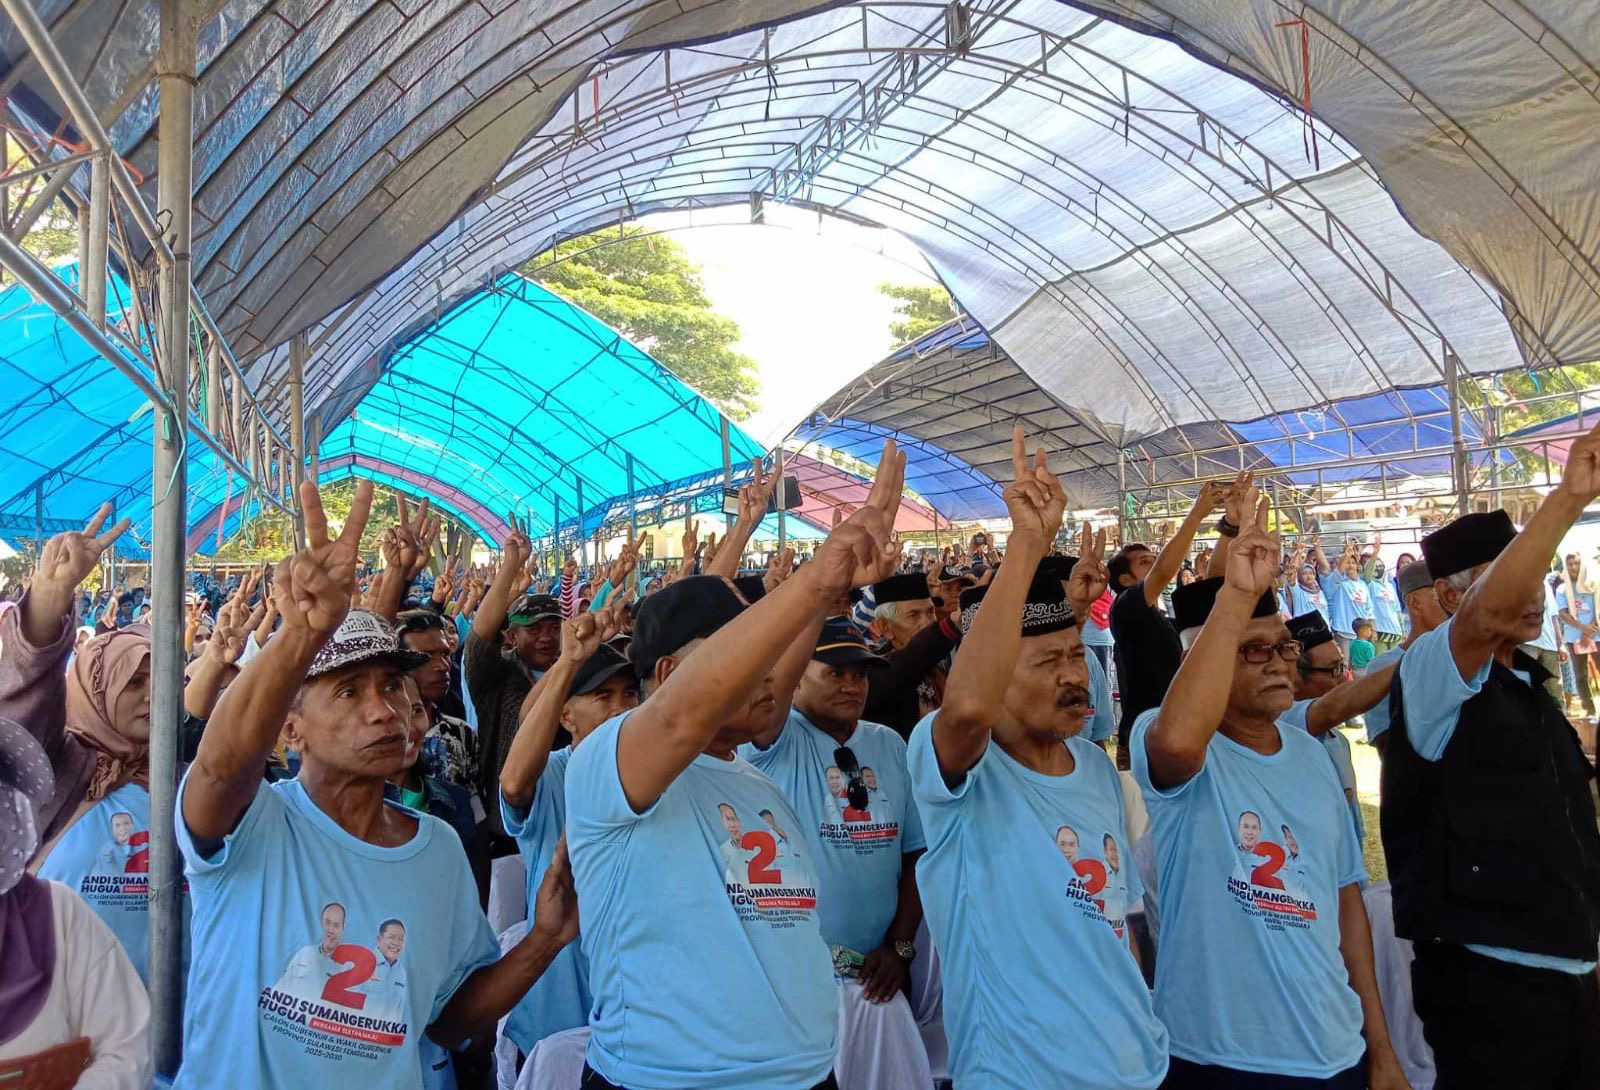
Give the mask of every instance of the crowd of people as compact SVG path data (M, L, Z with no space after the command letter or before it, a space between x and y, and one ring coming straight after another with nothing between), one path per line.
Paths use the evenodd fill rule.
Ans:
M224 582L196 573L186 605L183 723L151 724L148 595L82 588L121 531L104 508L84 529L48 540L19 600L0 604L0 1076L33 1088L150 1086L148 969L151 730L177 729L183 765L174 818L185 866L183 1088L372 1086L616 1090L957 1090L1600 1086L1600 861L1591 764L1565 712L1574 696L1591 717L1597 592L1578 556L1555 558L1565 533L1600 491L1600 428L1574 444L1564 478L1520 532L1503 512L1467 514L1432 532L1389 573L1376 540L1327 553L1314 526L1288 543L1250 474L1203 487L1191 512L1159 548L1062 528L1068 500L1042 449L1029 454L1017 429L1003 550L986 535L913 558L892 528L904 488L905 456L886 442L869 494L801 564L784 551L754 571L741 567L774 488L758 462L721 543L686 525L684 559L644 577L631 534L614 561L542 575L518 520L489 566L438 556L439 521L424 500L362 552L373 488L364 482L336 533L313 483L300 486L306 545L277 564ZM1359 718L1382 759L1381 829L1365 827L1346 728ZM1368 887L1362 845L1378 837L1390 884ZM1192 557L1195 536L1215 514L1217 545Z

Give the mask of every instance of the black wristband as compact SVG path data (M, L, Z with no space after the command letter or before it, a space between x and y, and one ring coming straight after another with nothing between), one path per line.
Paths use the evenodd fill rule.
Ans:
M1219 534L1224 537L1232 538L1237 536L1240 531L1240 527L1231 523L1227 519L1225 515L1219 518L1216 528Z

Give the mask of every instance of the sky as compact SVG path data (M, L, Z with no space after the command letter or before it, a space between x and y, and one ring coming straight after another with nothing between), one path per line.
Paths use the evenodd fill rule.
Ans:
M768 204L765 225L750 225L746 206L659 214L638 221L648 228L667 231L701 267L704 285L715 310L738 323L742 336L735 348L756 361L761 388L757 413L739 425L763 446L772 446L817 405L896 347L889 331L895 303L877 292L878 283L929 284L937 282L914 246L897 234L786 206Z

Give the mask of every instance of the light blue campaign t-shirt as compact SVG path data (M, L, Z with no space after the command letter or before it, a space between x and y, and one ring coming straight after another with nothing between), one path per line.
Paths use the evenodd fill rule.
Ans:
M1341 731L1335 726L1316 738L1329 758L1339 780L1342 791L1348 792L1345 797L1359 845L1364 844L1365 836L1364 820L1356 794L1357 784L1350 744ZM1307 719L1312 700L1308 699L1295 702L1279 719L1280 723L1309 734Z
M1336 569L1319 578L1328 602L1328 623L1331 630L1340 636L1353 637L1355 620L1364 618L1372 619L1373 611L1366 584L1363 580L1348 578Z
M1320 613L1326 622L1329 616L1328 598L1320 586L1314 591L1309 591L1297 582L1288 587L1288 604L1291 617L1302 616L1314 611Z
M130 783L115 789L82 814L58 840L38 868L37 877L59 881L79 895L117 937L142 980L146 977L148 942L149 794L145 787ZM189 899L184 897L185 968L188 962Z
M568 944L508 1015L505 1033L527 1054L539 1040L555 1032L586 1025L591 1003L587 960L578 941ZM513 808L499 793L500 818L507 834L515 839L527 871L527 902L531 909L566 823L565 776L573 749L567 747L551 753L536 785L533 799L526 809Z
M923 719L911 734L908 756L914 796L929 844L917 874L926 919L940 955L952 1075L961 1090L1099 1090L1106 1087L1159 1087L1167 1071L1167 1037L1132 954L1125 914L1143 897L1125 827L1120 781L1107 753L1079 736L1065 741L1076 767L1066 776L1043 775L1018 763L992 741L976 766L952 788L944 782L931 738L936 712Z
M820 934L817 909L818 883L802 824L779 786L741 757L726 761L701 753L645 813L634 813L620 785L616 748L625 714L603 724L574 751L566 776L568 845L582 912L582 937L594 998L587 1061L606 1080L638 1090L791 1090L812 1086L828 1077L836 1050L837 996L829 951Z
M1569 608L1567 588L1564 583L1555 593L1558 611L1567 610L1573 618L1581 623L1592 625L1595 623L1596 609L1594 594L1579 591L1575 594L1576 608ZM1562 622L1562 642L1568 644L1582 642L1586 637L1582 630Z
M1389 707L1390 696L1386 695L1377 705L1367 711L1364 718L1368 742L1372 743L1389 729L1391 722ZM1404 646L1397 646L1375 657L1368 667L1369 674L1380 671L1401 658L1406 650Z
M1450 647L1451 617L1438 628L1417 638L1399 666L1407 738L1420 757L1431 762L1441 759L1458 724L1461 706L1480 691L1490 675L1493 660L1486 661L1472 678L1463 680ZM1596 971L1596 960L1580 960L1478 944L1465 944L1467 949L1500 960L1529 967L1550 969L1582 976ZM1524 671L1512 671L1526 685L1531 680Z
M1092 708L1081 735L1091 742L1100 742L1110 737L1115 731L1116 725L1110 681L1105 669L1096 655L1086 654L1085 659L1090 679L1090 696Z
M1172 1055L1197 1063L1304 1078L1329 1078L1359 1063L1364 1051L1362 1012L1340 952L1340 888L1364 880L1362 860L1337 776L1319 745L1304 732L1278 724L1281 748L1269 757L1237 744L1218 731L1209 743L1203 768L1184 785L1157 791L1150 779L1145 735L1160 711L1154 708L1138 717L1130 735L1130 763L1152 823L1161 913L1161 949L1156 968L1156 1010L1169 1029Z
M1386 578L1365 581L1374 627L1377 633L1399 638L1403 632L1401 603L1394 583Z
M824 942L867 954L882 945L897 909L902 855L925 847L921 824L912 802L903 739L889 727L860 721L844 743L855 755L867 793L868 809L854 810L847 796L847 783L833 756L841 744L793 708L781 733L770 748L762 751L751 742L739 747L739 755L772 778L787 796L802 824L800 829L776 829L781 847L797 834L807 839L817 872L819 925Z
M446 822L408 810L419 826L409 843L391 848L372 845L349 834L313 803L298 780L259 785L255 798L222 848L208 858L198 851L180 813L187 777L180 786L177 830L193 900L193 950L185 1007L185 1053L176 1084L179 1088L349 1087L420 1088L439 1051L423 1034L470 972L497 959L500 949L478 904L477 890L458 838Z

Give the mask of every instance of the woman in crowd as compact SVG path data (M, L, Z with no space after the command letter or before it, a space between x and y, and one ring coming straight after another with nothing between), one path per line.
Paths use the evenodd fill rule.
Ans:
M101 554L126 526L125 520L101 534L109 504L79 533L63 533L46 543L32 584L19 607L0 620L5 655L0 658L0 715L22 724L44 749L52 768L54 788L40 806L40 843L32 854L29 869L78 893L114 933L143 977L148 944L148 849L150 806L147 782L150 723L150 632L140 624L101 634L85 642L66 671L76 635L74 608L79 582L98 565Z
M70 888L29 875L25 864L40 842L36 812L55 797L54 778L44 749L18 724L0 718L0 963L5 969L0 992L0 1083L38 1090L123 1090L148 1086L153 1076L149 1045L149 1003L143 986L115 936Z

